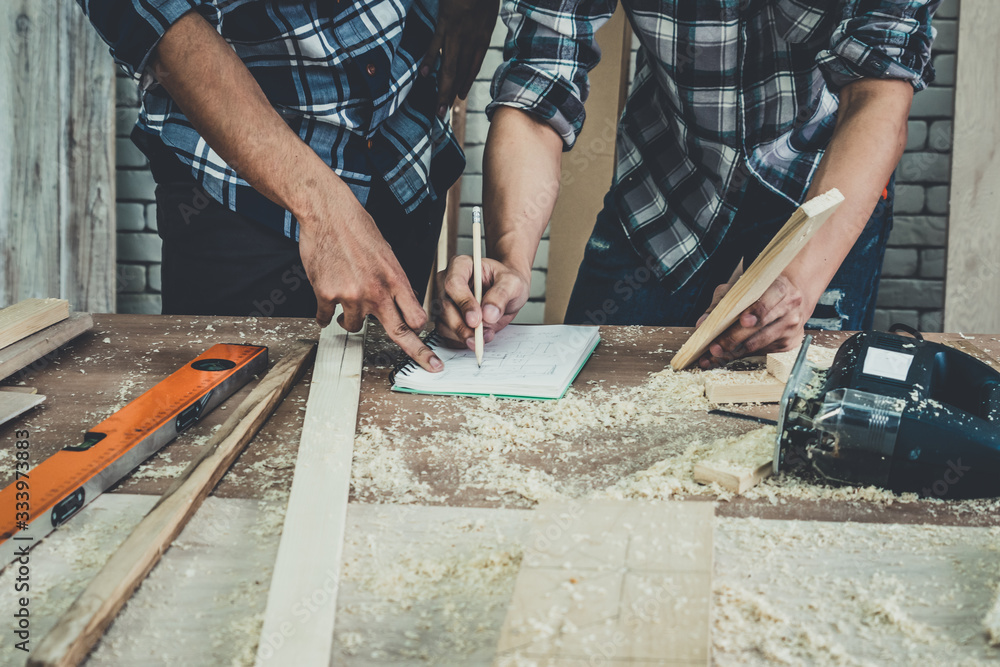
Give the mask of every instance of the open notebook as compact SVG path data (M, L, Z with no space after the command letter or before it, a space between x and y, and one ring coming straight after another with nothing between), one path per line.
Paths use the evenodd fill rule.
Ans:
M486 345L482 368L477 365L474 352L470 350L455 350L444 346L433 336L426 341L446 365L441 373L429 373L411 361L394 372L392 390L415 393L482 396L491 395L502 397L533 399L557 399L563 396L599 342L599 329L595 326L549 325L545 326L509 325L498 333L493 341Z

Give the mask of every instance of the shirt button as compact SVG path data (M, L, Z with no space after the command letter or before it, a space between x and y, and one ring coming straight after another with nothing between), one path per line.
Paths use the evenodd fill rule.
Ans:
M376 71L376 67L374 63L369 63L366 68L368 75L373 76L375 75Z

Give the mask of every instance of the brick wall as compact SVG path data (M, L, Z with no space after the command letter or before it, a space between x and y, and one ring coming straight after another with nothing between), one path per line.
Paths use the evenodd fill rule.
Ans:
M897 321L917 326L926 331L940 331L941 319L948 200L957 28L958 0L944 0L935 21L938 31L934 61L939 80L915 98L909 126L909 142L897 173L895 225L884 264L876 326L882 329ZM159 240L155 232L154 186L145 159L127 138L137 113L138 97L133 82L121 76L117 94L119 312L159 313ZM482 158L489 124L483 111L489 100L489 78L501 61L505 28L498 22L484 65L469 95L466 137L467 167L463 179L458 251L471 254L471 209L482 202ZM535 259L530 300L516 320L525 324L543 321L549 236L547 230Z

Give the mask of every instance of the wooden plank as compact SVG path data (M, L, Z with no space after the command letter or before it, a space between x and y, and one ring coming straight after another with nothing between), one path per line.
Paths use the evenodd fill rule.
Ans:
M61 346L92 328L93 322L90 313L73 313L68 319L53 325L0 350L0 379L7 378L22 369L39 361Z
M798 208L771 241L674 357L670 365L676 370L685 369L699 359L711 343L735 322L742 312L756 301L766 290L839 206L844 199L839 190L833 189L828 192L813 198Z
M364 330L357 334L348 333L334 322L322 331L305 415L291 490L256 658L256 665L286 665L326 667L330 664L350 482L364 351ZM314 602L307 617L298 612L305 599ZM318 591L324 593L317 603Z
M959 340L947 340L943 343L948 346L966 353L996 370L1000 371L1000 363L992 356L968 340L961 339Z
M709 401L716 404L731 403L770 403L779 402L786 384L761 371L740 371L730 373L722 378L705 377L705 393Z
M10 392L28 394L37 394L37 388L33 387L21 386L0 386L0 392Z
M66 300L58 299L25 299L0 311L0 350L26 337L69 317L69 305Z
M766 355L766 364L768 372L777 380L784 384L788 381L793 367L801 348L798 347L789 351L778 353L773 353ZM828 348L815 345L810 345L807 355L807 359L816 369L825 370L830 368L836 355L837 349Z
M557 200L551 218L549 234L550 240L546 279L545 323L562 323L583 254L605 195L611 185L615 164L617 125L627 91L631 41L632 34L623 8L619 7L608 23L597 32L597 41L603 55L600 63L589 75L591 89L587 104L587 121L572 151L565 161Z
M39 404L45 401L46 397L44 395L4 391L0 393L0 424L3 424L19 416Z
M954 125L945 289L944 331L1000 332L1000 292L995 288L1000 282L1000 237L998 219L1000 208L1000 153L995 149L1000 143L1000 52L996 45L1000 38L1000 4L994 0L962 0L958 44Z
M39 644L27 664L36 667L49 667L79 664L98 641L119 611L229 468L257 433L312 359L316 345L310 342L302 342L274 366L235 410L207 444L201 457L193 461L111 557L97 575Z
M114 310L114 201L114 75L108 50L73 0L11 0L0 6L0 145L6 148L0 167L0 305L8 305L25 298L59 296L69 299L76 310L107 311Z
M704 484L718 483L723 489L740 495L774 473L772 461L761 464L755 468L741 472L737 472L713 467L710 461L697 463L693 468L693 477L695 481Z
M714 503L691 502L644 503L621 501L542 503L524 554L511 603L502 629L494 665L545 664L550 666L587 664L620 665L657 663L669 655L671 665L708 665L710 661L710 615L712 588Z

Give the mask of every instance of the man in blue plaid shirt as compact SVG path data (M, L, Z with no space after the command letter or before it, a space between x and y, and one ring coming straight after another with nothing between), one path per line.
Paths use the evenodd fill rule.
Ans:
M881 263L891 223L892 173L904 149L911 97L930 82L931 19L940 0L622 0L639 43L634 84L618 127L616 173L585 254L565 319L570 322L695 326L731 286L741 262L748 266L801 201L836 187L847 197L845 203L766 292L710 348L700 364L706 368L741 356L785 349L799 342L804 327L856 329L871 328ZM613 14L617 0L513 0L504 4L503 15L509 29L504 61L493 81L492 124L484 158L484 200L489 246L483 281L489 284L481 310L469 296L469 258L457 257L438 279L449 297L437 328L456 342L469 344L472 328L482 319L487 340L511 320L527 299L532 261L558 191L562 152L572 148L583 125L588 73L600 60L593 33Z
M429 371L441 370L443 364L415 334L427 320L418 297L427 284L438 236L445 193L464 168L464 159L443 116L456 94L464 98L483 60L496 19L497 0L78 0L119 64L142 84L142 108L132 138L148 157L157 186L157 224L162 241L163 312L178 314L315 316L324 327L342 304L341 324L350 331L359 331L367 314L374 314L404 351Z

